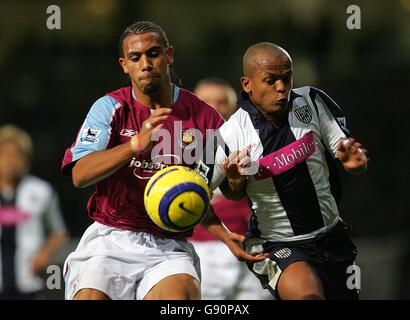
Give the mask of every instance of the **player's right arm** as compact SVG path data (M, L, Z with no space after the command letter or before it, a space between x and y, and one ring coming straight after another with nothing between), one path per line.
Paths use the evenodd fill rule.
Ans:
M72 170L72 180L75 187L82 188L87 187L100 181L106 178L115 172L123 165L131 159L134 154L129 143L128 142L113 148L102 151L96 151L89 154L78 160L75 164Z
M154 111L150 117L143 124L139 133L128 142L122 144L109 149L107 147L113 130L112 126L112 122L115 112L120 106L112 97L103 97L95 102L88 114L81 128L76 141L71 148L67 150L63 163L63 172L69 175L71 174L73 183L76 187L83 188L96 183L106 178L112 174L133 157L136 152L141 152L146 150L150 147L152 134L161 128L161 121L165 120L171 111L169 108L162 108ZM148 128L144 127L148 121L152 125Z
M105 179L116 171L138 153L146 151L150 146L152 142L151 138L154 133L159 130L163 125L159 123L165 120L172 109L166 108L162 108L154 111L150 117L145 121L143 123L142 128L138 134L132 137L130 141L117 146L113 148L100 151L93 152L79 159L74 166L72 172L72 177L73 183L76 187L81 188L87 187ZM150 123L149 128L145 127L145 123Z
M251 163L251 158L247 149L231 152L220 132L221 128L215 132L212 137L208 137L201 158L196 167L196 169L205 179L211 190L215 190L218 186L225 197L232 200L238 200L242 198L246 195L245 189L248 176L247 170Z

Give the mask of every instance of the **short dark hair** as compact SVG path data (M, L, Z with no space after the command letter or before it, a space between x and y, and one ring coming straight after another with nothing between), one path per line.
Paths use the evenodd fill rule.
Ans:
M127 27L121 35L119 43L119 56L124 58L123 46L123 42L126 37L130 35L135 35L153 32L154 33L158 34L165 47L165 48L169 47L169 41L166 34L160 26L152 22L148 21L138 21ZM182 82L175 72L172 66L169 66L171 81L181 88Z

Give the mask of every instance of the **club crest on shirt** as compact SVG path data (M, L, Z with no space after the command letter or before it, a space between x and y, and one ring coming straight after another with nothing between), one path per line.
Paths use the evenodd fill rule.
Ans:
M89 145L100 142L98 141L100 140L96 137L100 136L101 130L99 130L88 127L88 128L83 129L82 134L80 140L81 143L85 145Z
M178 141L181 147L184 148L193 148L196 144L195 137L193 131L193 129L182 129L180 133L178 139Z
M311 108L307 105L304 105L293 110L294 113L297 119L303 123L308 124L311 122L312 118L312 112Z

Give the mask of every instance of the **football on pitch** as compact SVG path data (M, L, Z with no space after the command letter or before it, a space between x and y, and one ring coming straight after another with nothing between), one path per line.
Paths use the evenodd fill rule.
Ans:
M208 186L203 178L194 170L187 167L177 165L164 168L151 177L145 189L144 196L144 203L146 211L155 224L168 231L177 232L185 231L199 224L209 210L210 194Z

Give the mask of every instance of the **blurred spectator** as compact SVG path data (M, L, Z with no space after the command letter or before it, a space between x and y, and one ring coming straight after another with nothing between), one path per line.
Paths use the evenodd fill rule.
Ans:
M193 236L190 240L193 244L197 253L200 257L202 278L201 289L202 299L207 300L250 300L273 299L267 290L263 289L255 277L248 269L245 263L239 262L229 250L226 245L214 237L199 225L198 225ZM198 96L212 107L227 120L236 110L236 106L237 96L234 90L228 83L221 79L217 78L206 78L198 82L194 91ZM248 228L248 224L251 212L248 206L248 200L246 197L238 201L227 200L222 194L218 188L214 193L211 203L214 210L226 226L232 231L241 234L245 234Z
M62 244L66 237L66 228L60 211L58 197L50 184L36 177L29 175L30 162L32 155L32 142L30 137L25 131L12 125L5 125L0 128L0 299L39 299L44 288L44 282L40 274L46 269L53 254Z
M199 81L194 90L195 94L209 105L215 109L225 120L228 120L232 114L234 114L236 110L236 106L237 96L233 88L223 79L210 77L211 78L206 78Z

